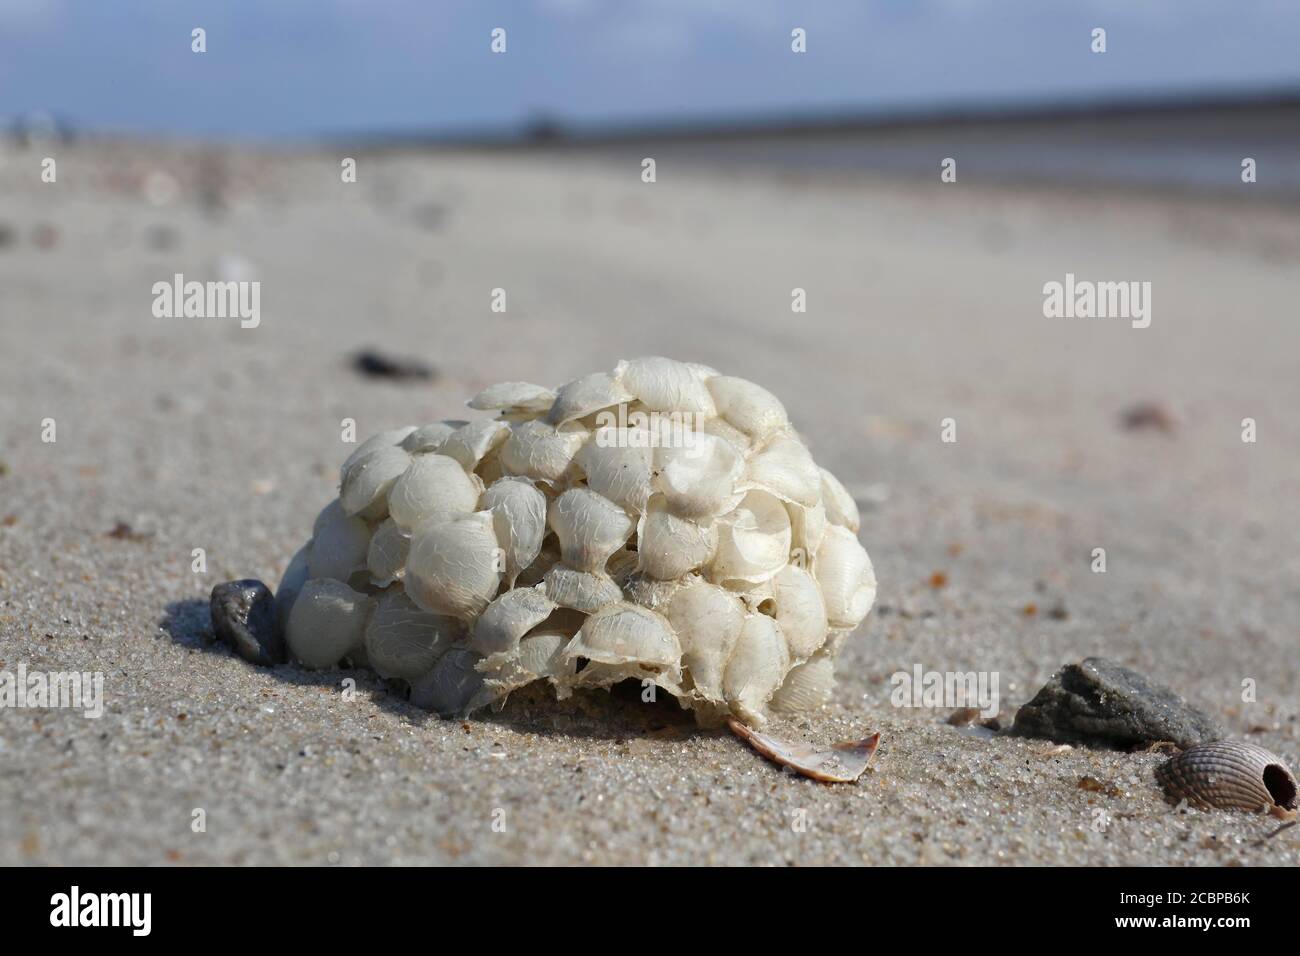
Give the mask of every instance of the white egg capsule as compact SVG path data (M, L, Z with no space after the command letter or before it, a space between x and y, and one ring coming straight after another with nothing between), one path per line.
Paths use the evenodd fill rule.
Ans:
M324 669L336 666L341 659L361 647L367 618L373 606L372 599L337 580L318 578L306 582L299 593L289 616L286 637L290 652L305 666L312 669Z
M822 477L807 448L795 438L785 435L777 435L751 457L747 465L744 486L761 488L788 502L807 507L817 506L821 498Z
M568 661L584 660L590 662L577 676L588 683L596 673L602 685L627 677L652 678L663 676L670 684L679 681L681 648L676 636L664 617L654 612L633 604L620 602L603 607L588 617L563 653ZM608 665L595 671L584 680L582 675L594 665Z
M618 363L614 376L627 391L649 409L664 412L679 411L711 416L716 414L715 405L707 387L691 368L685 364L664 357L646 357Z
M422 525L413 533L405 581L406 591L415 603L425 610L470 621L481 614L497 591L504 571L504 555L496 539L491 513L480 512L439 523Z
M518 588L508 591L491 602L476 621L469 647L483 656L513 652L526 633L547 619L557 606L546 594L543 587L531 588Z
M402 445L411 434L416 430L414 426L407 426L402 428L382 431L365 440L353 450L345 460L340 469L340 483L342 483L347 473L357 462L378 450Z
M481 482L475 475L467 474L457 460L438 453L428 453L415 456L406 470L395 483L389 498L389 510L392 518L401 529L409 533L420 525L428 522L445 520L475 511L482 491Z
M371 520L376 520L388 513L388 496L394 484L406 470L411 461L410 455L400 447L384 445L359 458L344 471L341 484L340 502L346 514L359 516Z
M775 618L787 643L792 661L804 661L820 648L826 639L828 631L828 617L821 590L816 580L806 571L793 565L786 565L770 582L772 603L775 610Z
M462 717L492 702L499 695L487 686L477 667L482 658L468 648L453 648L441 656L429 672L412 682L410 698L411 703L446 717Z
M468 424L454 431L440 446L438 453L454 459L467 471L472 472L491 453L499 448L510 436L510 427L506 422L499 420L486 420Z
M413 455L438 451L451 435L459 428L465 426L467 422L456 420L446 420L422 426L411 431L401 442L401 447Z
M369 664L381 677L414 680L427 673L460 635L460 626L454 619L432 614L418 607L400 587L378 597L364 632L364 646Z
M511 435L500 449L500 461L507 474L522 476L545 482L553 486L563 485L574 474L574 456L587 440L589 432L578 426L567 425L560 429L541 421L530 420L511 425Z
M543 583L547 596L558 605L587 613L591 613L608 604L622 600L623 592L607 574L580 571L558 562L544 574Z
M564 563L578 570L593 573L602 571L609 557L627 541L634 529L634 523L630 516L618 505L588 488L579 487L567 490L549 507L548 524L557 534Z
M674 514L668 510L662 496L655 496L649 503L649 508L639 521L637 531L637 552L639 560L639 569L653 578L663 581L678 579L708 563L716 552L718 543L718 531L711 519L704 524Z
M339 581L348 581L355 572L365 569L371 534L369 526L359 517L347 515L337 499L323 511L317 521L309 562L309 578L332 578Z
M709 569L709 578L716 583L731 581L756 583L771 579L786 563L790 552L791 532L789 517L783 502L765 491L750 491L734 510L718 518L718 545L716 555Z
M555 393L551 390L534 384L522 382L506 382L490 386L479 392L467 404L471 409L500 411L505 414L524 413L543 413L549 410L555 400Z
M813 571L822 592L830 625L835 628L854 628L865 618L873 603L876 589L876 582L870 558L853 533L846 528L833 525L827 529L825 538L814 562Z
M538 558L546 532L547 522L547 502L545 497L528 479L511 477L497 479L484 493L479 507L491 513L497 538L504 551L506 582L508 587L514 587L521 572L532 565Z
M278 626L282 634L287 630L287 623L289 615L300 591L309 578L309 563L312 541L310 541L297 551L288 564L275 593L274 601Z
M386 587L404 577L410 542L409 537L391 517L386 519L374 530L369 543L367 558L367 567L372 585L381 588Z
M747 723L762 726L766 721L766 705L776 691L782 684L791 665L786 642L776 622L763 614L751 614L746 618L735 647L724 673L723 693L734 714Z
M832 524L847 528L856 534L860 529L860 516L858 507L854 499L835 476L824 468L819 468L822 481L822 502L825 508L827 521Z
M657 473L655 489L663 494L669 509L682 516L696 518L711 517L731 508L741 495L736 486L744 468L743 459L734 447L724 440L705 433L693 432L680 444L659 445L654 451L654 466Z
M602 427L595 430L590 438L576 454L574 460L585 475L588 487L632 513L643 511L650 495L654 468L650 433L646 429L627 427Z
M776 433L789 428L789 421L785 408L777 398L765 389L752 382L741 378L719 375L708 380L707 384L720 416L751 439L760 443Z
M771 701L771 708L782 713L808 713L824 708L832 700L834 683L834 662L830 654L820 651L806 661L793 667L782 685L774 694Z
M692 680L695 690L704 700L722 703L724 673L740 635L746 617L743 605L735 595L720 587L698 580L679 589L668 604L664 613L682 646L682 662Z
M555 400L547 416L547 423L558 426L608 408L633 400L634 396L612 376L606 373L593 373L565 384L558 389Z

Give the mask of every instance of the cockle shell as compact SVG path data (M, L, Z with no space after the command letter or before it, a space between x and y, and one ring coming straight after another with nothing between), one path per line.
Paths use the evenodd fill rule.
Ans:
M1192 747L1174 756L1156 770L1157 779L1172 800L1185 800L1201 809L1223 809L1270 813L1287 818L1293 817L1297 809L1297 785L1295 777L1279 756L1247 741L1228 739Z
M311 540L294 556L276 595L292 654L309 667L333 667L346 658L410 687L411 701L447 715L493 705L532 681L548 681L559 696L628 679L657 684L708 724L731 716L760 727L772 709L798 714L822 707L831 699L835 654L869 611L876 590L871 561L857 538L859 511L841 483L816 463L776 397L758 385L696 364L649 356L577 378L555 390L520 381L487 387L468 406L498 415L475 421L446 421L383 431L359 445L340 469L340 496L318 515Z

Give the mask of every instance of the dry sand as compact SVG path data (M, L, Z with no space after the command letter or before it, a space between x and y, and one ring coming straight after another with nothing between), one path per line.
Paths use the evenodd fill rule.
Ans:
M0 668L103 671L107 713L96 721L65 710L0 710L0 863L219 863L1300 864L1300 828L1260 842L1276 825L1265 817L1171 810L1151 780L1160 757L1079 750L1047 756L1043 742L972 737L944 724L948 711L892 708L890 674L912 668L997 671L1005 722L1063 662L1103 653L1172 686L1239 733L1298 763L1300 382L1296 288L1300 227L1297 210L1125 193L1089 193L659 169L659 183L642 184L637 166L523 155L361 156L359 184L341 184L338 157L235 155L203 161L175 151L59 146L58 184L39 183L39 153L6 151L0 171L0 383ZM494 380L559 381L646 352L697 360L759 381L781 396L818 457L863 498L863 532L880 580L877 608L843 652L833 707L778 731L824 741L882 731L881 752L858 785L826 786L783 774L726 735L693 732L673 708L595 694L558 706L543 693L518 694L501 713L449 723L406 706L370 675L257 669L210 642L205 598L215 582L250 575L274 583L335 487L341 418L355 417L360 432L463 415L462 400ZM231 269L237 255L262 283L262 326L242 331L235 320L153 318L151 285L177 272L205 281ZM1122 319L1044 319L1041 287L1066 275L1153 282L1153 325L1139 331ZM345 362L362 345L427 358L441 373L432 387L363 380ZM1138 400L1161 401L1179 421L1174 434L1122 429L1119 412ZM154 165L177 175L180 198L156 207L138 197L139 173ZM791 317L790 289L807 289L808 314ZM1115 786L1115 796L1078 788L1085 774ZM41 222L59 230L52 249L32 241ZM939 442L942 418L957 419L957 443ZM508 313L488 311L495 287L507 289ZM1258 420L1258 443L1239 440L1244 417ZM206 548L208 573L191 573L191 550ZM1095 547L1107 549L1107 574L1090 572ZM40 442L45 417L57 420L57 443ZM1242 703L1244 678L1258 681L1258 702ZM191 832L193 809L206 810L206 833ZM106 535L124 521L135 538Z

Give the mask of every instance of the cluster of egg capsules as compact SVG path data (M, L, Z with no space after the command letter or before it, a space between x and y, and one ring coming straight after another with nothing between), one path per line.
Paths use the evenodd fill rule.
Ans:
M761 726L771 709L792 713L819 708L830 698L835 651L868 614L877 588L870 559L856 537L860 519L854 501L834 475L816 465L778 399L762 387L704 366L653 357L620 362L612 373L593 373L554 390L515 381L486 388L467 405L499 416L474 422L444 422L383 432L360 444L342 466L340 494L315 520L312 538L293 558L277 590L276 605L291 653L306 667L331 668L346 660L408 685L412 702L450 717L504 701L509 692L545 679L562 699L578 688L605 687L630 678L664 689L706 724L730 717Z

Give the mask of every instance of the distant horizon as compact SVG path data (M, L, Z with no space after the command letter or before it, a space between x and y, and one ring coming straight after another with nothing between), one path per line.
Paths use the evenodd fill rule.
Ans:
M710 124L733 118L896 112L1300 88L1300 4L1269 0L1148 0L1139 6L1098 0L1046 5L1039 0L821 0L813 5L766 0L306 0L226 0L221 4L160 4L146 0L0 0L0 116L46 111L81 130L107 134L303 143L346 136L524 128L543 118L570 128L648 125L670 118ZM506 52L490 50L492 30L506 30ZM191 31L205 30L205 51L191 51ZM791 49L795 28L806 33L806 52ZM1105 52L1094 51L1093 30L1105 29Z

